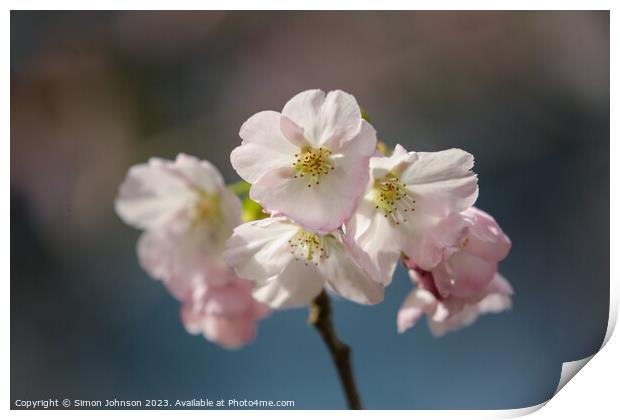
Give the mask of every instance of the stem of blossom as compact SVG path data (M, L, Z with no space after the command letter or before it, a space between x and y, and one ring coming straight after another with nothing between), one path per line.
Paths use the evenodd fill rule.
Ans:
M331 355L337 370L340 381L346 397L349 409L361 410L362 406L353 375L350 358L351 352L350 347L344 343L337 337L332 321L330 299L324 290L311 303L308 323L314 326L325 343Z

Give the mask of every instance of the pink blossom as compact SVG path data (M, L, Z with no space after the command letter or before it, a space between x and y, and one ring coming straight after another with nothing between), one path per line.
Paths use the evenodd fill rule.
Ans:
M338 228L351 216L368 181L368 159L374 153L377 139L374 128L362 118L359 106L353 96L338 90L326 94L320 90L308 90L297 95L287 102L281 113L273 111L263 111L252 116L242 126L239 134L243 141L231 154L231 164L242 178L252 184L249 196L273 215L284 215L306 229L318 232L329 232Z
M411 280L418 285L407 297L401 306L397 318L398 331L402 333L416 324L420 317L426 314L429 328L435 336L441 336L447 332L471 325L479 315L486 313L497 313L511 308L513 291L507 280L497 272L491 281L481 290L467 297L448 296L444 297L439 294L433 274L415 267L409 271Z
M210 238L217 241L225 240L230 230L240 222L241 205L239 199L227 189L220 173L211 163L185 154L179 154L175 161L156 158L151 158L148 163L134 165L129 170L127 176L121 185L115 201L115 208L117 213L125 223L140 229L152 229L164 226L169 229L187 230L199 225L208 225Z
M257 321L270 313L268 308L251 297L252 283L238 278L226 264L223 257L224 246L234 227L241 223L241 202L226 186L219 171L208 162L181 153L174 161L153 158L147 163L132 167L120 188L116 203L117 214L127 223L145 230L138 242L138 255L141 266L153 277L162 281L171 294L182 302L181 316L187 331L196 334L201 333L209 340L216 342L225 347L235 348L250 342L255 334Z
M138 243L138 254L141 265L152 277L162 280L174 296L182 301L196 288L206 282L223 282L229 270L222 257L225 242L234 227L241 223L241 202L226 186L219 171L208 162L180 153L175 161L153 158L148 163L133 166L121 186L115 203L116 211L125 222L138 228L146 229Z
M486 287L493 279L498 270L498 263L506 257L511 247L511 242L507 235L503 232L493 217L479 209L473 207L461 213L470 224L458 250L453 253L432 269L433 276L439 292L443 296L451 295L464 298L473 295Z
M228 281L230 270L222 257L223 249L223 244L213 243L201 228L197 228L182 232L161 228L144 232L139 238L137 248L140 265L151 277L162 281L172 295L179 300L185 300L197 289L208 283L217 284L222 284Z
M251 342L255 338L257 321L267 316L270 312L269 308L253 299L251 294L252 282L232 277L226 282L218 285L207 284L194 290L190 298L184 301L181 310L181 317L186 330L192 334L202 334L207 340L215 342L224 347L231 348L238 348Z

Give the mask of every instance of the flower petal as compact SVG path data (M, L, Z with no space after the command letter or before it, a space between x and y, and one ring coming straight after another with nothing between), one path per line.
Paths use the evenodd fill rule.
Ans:
M313 147L327 147L331 149L337 149L346 141L351 139L359 132L362 119L360 109L355 98L351 95L339 90L329 92L327 96L320 90L309 90L300 93L287 102L282 111L283 115L289 118L299 126L303 128L305 137Z
M190 188L207 192L216 192L221 190L224 186L224 181L221 174L217 168L209 162L186 154L179 153L174 163L165 161L165 165L168 170L174 173L180 178L184 180Z
M385 219L376 209L371 197L363 197L355 213L347 223L345 240L353 255L357 256L363 267L384 285L389 285L401 254L401 249L389 220Z
M125 180L121 186L115 204L116 211L125 222L136 227L144 229L154 229L173 222L184 228L189 224L191 216L191 209L195 203L198 192L207 192L222 195L228 194L225 214L231 223L238 223L240 216L240 201L234 197L230 197L231 193L225 188L223 179L219 171L209 162L200 160L195 157L183 154L179 154L174 162L162 159L154 158L150 159L148 164L141 164L131 167Z
M440 264L433 270L433 274L438 290L442 296L452 295L458 297L467 297L472 296L478 293L488 286L497 271L497 263L480 258L463 251L459 251L452 255L445 261Z
M193 308L188 304L184 303L181 309L181 318L188 333L196 335L202 333L205 338L222 346L229 349L236 349L253 341L256 334L256 319L249 315L234 317L211 315L193 311Z
M224 263L221 257L222 250L221 245L214 244L203 230L197 229L182 233L162 229L149 231L142 234L138 242L138 255L141 266L152 277L162 281L173 296L180 300L187 300L196 289L207 283L220 284L227 282L229 278L229 269Z
M477 306L480 314L489 313L498 313L510 309L512 306L512 301L511 296L514 292L509 282L500 274L496 273L492 281L486 290L487 295L480 300Z
M445 151L427 153L421 152L417 153L418 159L412 164L407 166L400 175L401 181L407 185L407 189L412 193L416 201L416 212L423 212L430 215L443 216L462 211L472 206L478 196L477 177L471 170L474 163L473 155L459 149L450 149Z
M432 312L437 302L433 294L426 290L419 288L417 288L410 292L398 311L397 320L398 333L403 333L416 324L420 317L427 313Z
M286 103L282 110L282 114L304 130L305 138L312 141L318 140L320 135L320 128L317 124L322 106L325 100L325 94L322 90L316 89L304 91L296 95Z
M405 166L412 164L417 160L417 154L414 152L407 152L405 148L399 144L397 144L394 149L391 155L387 157L383 156L371 157L369 164L371 175L373 179L379 179L385 177L389 172L400 173L404 170Z
M511 242L507 235L503 232L493 217L479 209L473 207L462 213L474 220L473 226L469 230L469 235L464 249L469 253L491 261L501 261L506 257L511 247Z
M184 301L181 311L181 317L187 331L192 334L202 334L209 340L229 348L237 348L252 341L256 332L256 322L268 313L264 306L253 299L251 295L252 284L248 281L231 276L230 282L216 286L210 285L205 288L197 288L191 298Z
M186 208L193 198L194 192L190 189L185 180L178 176L168 168L170 162L155 158L150 160L148 164L140 164L132 166L129 170L127 176L121 185L115 203L115 210L124 222L135 227L143 229L155 228L173 219Z
M283 115L280 115L280 129L283 135L293 144L301 148L305 145L309 143L305 137L303 128L299 127L296 123L291 120Z
M291 223L285 217L273 217L243 224L234 229L232 236L226 243L226 249L224 253L224 259L236 272L242 278L255 281L262 281L282 272L285 266L294 259L290 252L289 240L296 235L300 228Z
M321 178L318 185L301 178L294 178L293 168L276 168L263 175L252 187L250 191L250 197L261 204L264 208L277 215L285 215L304 228L319 232L329 232L338 228L351 216L368 181L368 166L367 144L359 149L350 141L334 159L334 170Z
M514 291L508 280L499 273L496 273L493 280L487 289L488 293L496 293L508 295L513 295Z
M248 182L254 183L265 173L275 168L290 167L294 160L294 155L300 148L289 141L281 131L281 115L273 111L263 111L252 116L242 125L239 135L243 139L242 144L233 150L231 154L231 163L233 167L242 178Z
M430 316L427 320L429 328L434 336L439 337L450 331L453 331L470 325L478 318L478 313L475 306L463 306L460 310L447 313L443 320L437 320Z
M354 302L362 304L375 304L381 302L384 297L384 288L380 283L378 279L374 279L368 275L359 264L345 248L340 239L333 237L328 237L325 239L329 255L327 258L318 265L318 269L325 279L329 287L339 295Z
M301 260L297 261L294 260L285 266L283 271L269 278L262 282L259 282L253 292L254 298L258 301L266 304L273 308L281 309L308 305L323 289L324 285L324 280L319 274L314 264L308 263Z
M407 219L407 222L400 225L398 240L403 252L418 266L426 271L430 271L445 258L455 252L465 236L468 225L468 221L459 214L454 214L443 219L429 216L416 210L415 214Z
M465 298L451 296L443 300L437 309L434 315L428 318L429 327L434 335L439 336L447 332L471 325L477 318L480 314L501 312L510 308L512 303L511 300L512 289L507 281L501 275L496 274L492 282L483 290L476 295ZM438 316L440 310L445 313Z

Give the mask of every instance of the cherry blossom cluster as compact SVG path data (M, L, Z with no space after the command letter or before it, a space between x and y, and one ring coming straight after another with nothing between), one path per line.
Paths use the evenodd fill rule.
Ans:
M270 311L268 307L252 298L252 282L238 277L225 263L222 257L225 244L233 229L241 223L241 203L238 197L227 188L219 171L208 162L180 153L174 161L153 158L147 163L133 166L121 186L115 204L116 212L126 223L144 231L138 242L137 250L141 266L153 277L161 280L172 295L182 302L181 317L187 331L193 334L203 334L207 339L229 348L236 348L253 340L256 329L256 321L268 315Z
M240 199L225 186L220 173L208 162L180 154L174 162L157 159L132 167L119 191L115 210L126 223L145 230L137 245L140 262L149 275L162 280L172 294L182 302L182 318L187 330L232 348L251 341L258 321L271 310L307 305L324 290L360 304L377 304L383 300L385 287L389 285L399 262L405 266L415 287L404 301L397 315L398 331L405 332L425 313L431 330L436 336L472 323L480 313L503 311L511 306L512 287L498 272L498 263L507 256L512 243L491 216L473 206L479 193L472 155L459 149L430 152L409 152L399 144L391 151L377 142L376 131L364 117L354 96L341 91L308 90L288 100L281 112L265 111L253 115L240 128L241 145L231 151L231 164L242 179L250 184L247 201L261 209L260 217L247 217L242 224Z

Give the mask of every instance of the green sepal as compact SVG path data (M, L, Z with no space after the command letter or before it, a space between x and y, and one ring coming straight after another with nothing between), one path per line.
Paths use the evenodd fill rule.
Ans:
M245 181L241 181L231 184L229 184L228 187L233 193L239 196L244 196L248 194L251 186L251 184Z
M248 197L245 197L242 202L242 218L244 222L259 220L264 218L269 217L269 214L263 212L262 206Z
M371 121L369 116L366 112L364 108L360 107L361 117L361 118L370 123Z

